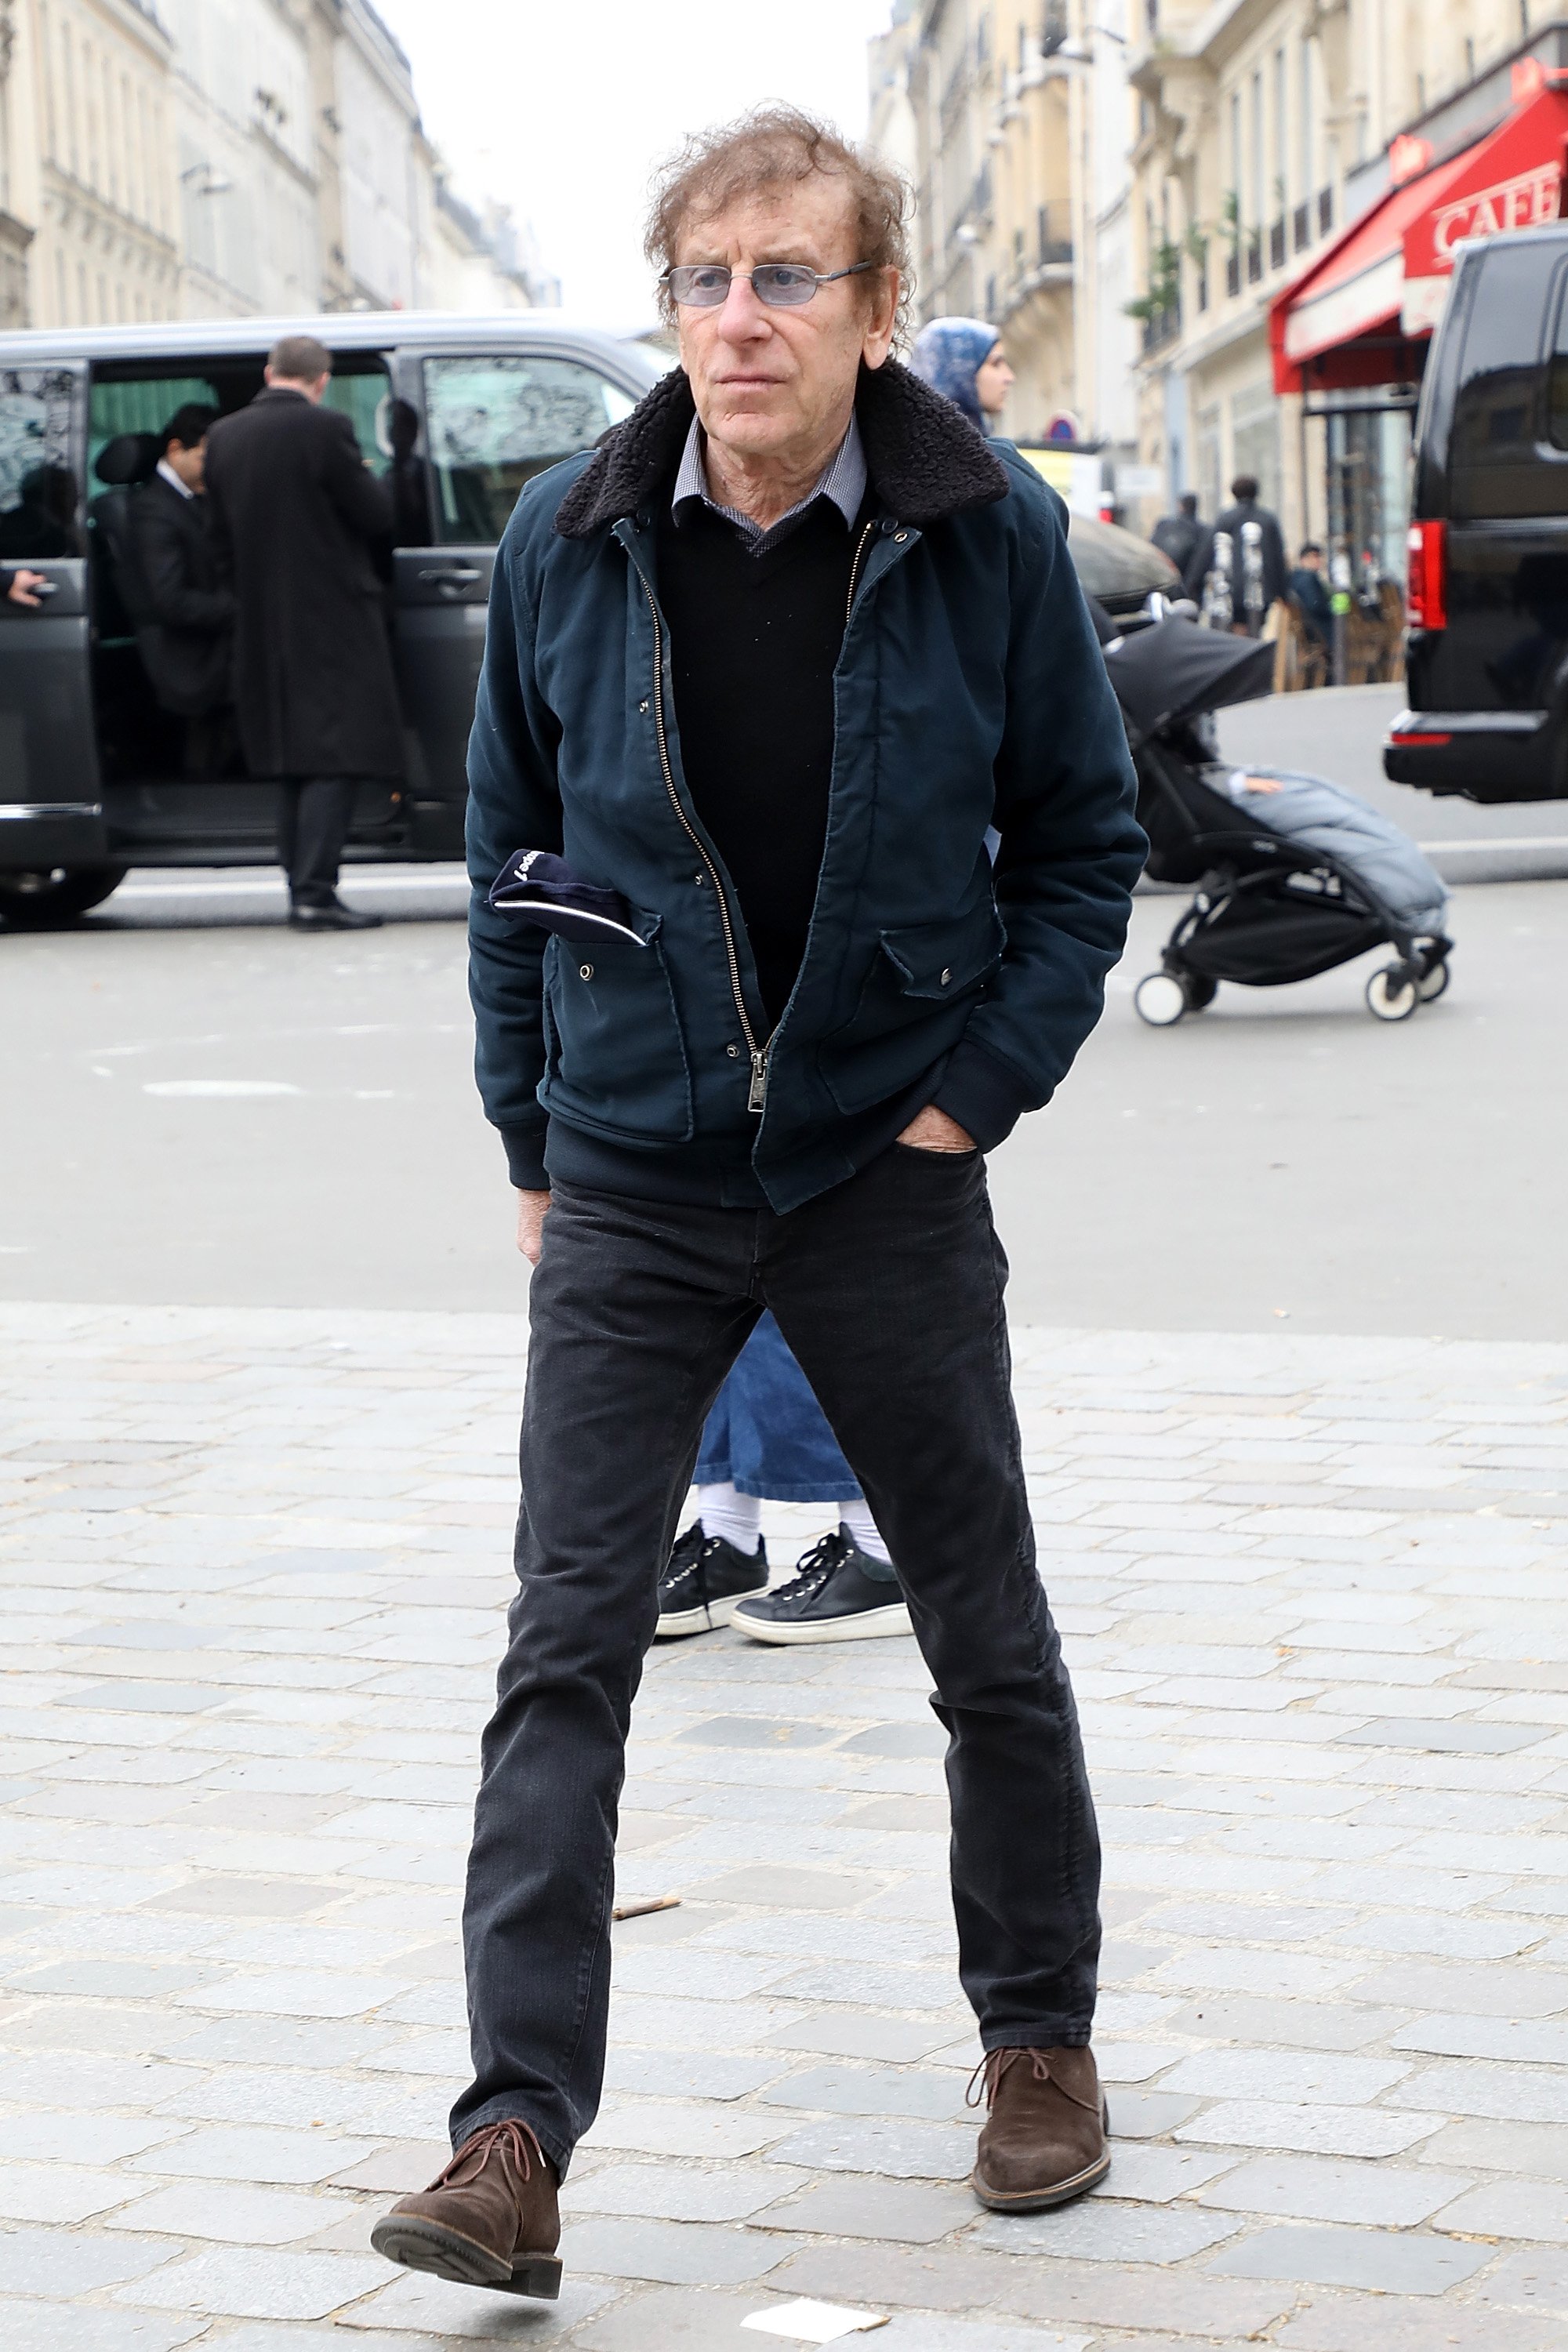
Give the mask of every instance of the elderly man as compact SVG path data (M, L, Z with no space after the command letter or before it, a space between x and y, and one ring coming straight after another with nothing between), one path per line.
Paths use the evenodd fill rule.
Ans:
M605 2057L613 1853L628 1717L704 1416L748 1332L769 1306L829 1417L897 1564L947 1732L961 1979L978 2014L990 2109L973 2182L985 2204L1018 2211L1065 2202L1102 2179L1110 2163L1090 2037L1099 1940L1097 1834L1068 1680L1036 1569L983 1154L1053 1093L1098 1015L1142 855L1123 733L1067 553L1062 509L1034 471L890 361L904 254L902 185L805 117L773 109L691 144L664 182L648 239L679 326L681 363L598 448L526 486L499 557L471 758L472 980L483 1099L506 1144L533 1281L511 1638L485 1745L464 1919L475 2077L453 2111L453 2163L376 2224L372 2242L396 2262L528 2295L556 2293L556 2184L596 2109ZM620 907L598 940L551 938L486 896L520 849L547 851L559 904Z

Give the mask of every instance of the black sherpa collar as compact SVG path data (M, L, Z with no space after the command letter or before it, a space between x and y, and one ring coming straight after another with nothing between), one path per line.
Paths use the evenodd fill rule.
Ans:
M965 508L994 502L1007 494L1007 478L1000 462L954 405L897 362L889 362L877 371L862 368L855 404L871 485L887 512L921 528ZM581 540L605 525L648 508L663 485L673 480L695 410L688 377L678 368L660 381L627 418L603 436L588 467L561 501L553 527L562 536Z

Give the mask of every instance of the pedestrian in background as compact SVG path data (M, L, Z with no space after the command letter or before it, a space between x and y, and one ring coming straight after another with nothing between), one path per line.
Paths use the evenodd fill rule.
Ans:
M597 446L525 485L498 554L468 772L471 973L480 1087L519 1193L519 1245L534 1265L510 1639L485 1743L464 1916L474 2078L453 2107L449 2166L376 2222L372 2242L394 2262L517 2294L553 2296L559 2285L557 2184L598 2107L606 2050L615 1835L631 1708L658 1613L658 1586L708 1412L746 1337L771 1307L844 1445L894 1556L946 1727L961 1982L977 2011L988 2109L972 2182L982 2202L1012 2212L1058 2205L1097 2185L1111 2161L1090 2039L1100 1941L1098 1835L1069 1680L1037 1572L983 1154L1054 1093L1100 1013L1145 854L1124 730L1067 549L1065 510L1037 472L890 359L906 260L907 190L892 173L791 108L773 108L691 142L664 180L647 234L681 362ZM630 934L562 951L489 897L523 846L566 867L557 887L618 899Z
M729 1374L706 1423L695 1474L697 1517L674 1547L660 1585L656 1635L663 1640L695 1635L729 1622L756 1640L779 1644L824 1643L908 1633L912 1629L887 1546L818 1402L770 1312L758 1323ZM771 1590L761 1517L763 1501L837 1504L838 1526L804 1554L793 1578Z
M190 776L220 772L233 739L227 713L232 700L233 593L222 581L209 528L204 476L208 437L220 412L206 404L187 404L164 426L155 474L129 500L129 538L144 618L137 625L137 645L160 708L187 721L184 768Z
M348 908L337 897L338 869L362 779L393 783L403 772L403 739L380 568L394 534L391 499L363 462L350 417L321 405L331 374L331 354L314 337L291 334L273 346L262 390L247 406L214 425L209 439L205 478L219 567L237 598L236 697L241 742L249 775L279 783L279 849L290 890L290 925L303 930L347 930L374 927L381 918Z
M1151 535L1152 543L1168 557L1184 575L1199 543L1205 536L1204 528L1198 519L1198 498L1191 491L1181 494L1176 511L1161 518L1156 523Z
M1230 483L1233 505L1223 511L1202 538L1190 559L1184 580L1187 594L1198 603L1207 625L1258 638L1270 608L1288 590L1288 571L1283 537L1278 518L1259 502L1258 479L1241 473Z
M984 436L993 433L1016 376L1005 357L998 329L985 322L960 316L931 320L918 334L910 352L910 367L924 382L952 403Z

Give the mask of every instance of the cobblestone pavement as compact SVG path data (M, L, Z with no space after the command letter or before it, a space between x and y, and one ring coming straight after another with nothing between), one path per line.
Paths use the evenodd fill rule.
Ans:
M1018 1381L1048 1577L1082 1700L1107 1843L1109 1935L1100 2042L1117 2147L1106 2190L1056 2216L987 2218L963 2188L974 2128L963 2097L975 2048L952 1974L938 1731L909 1641L772 1654L727 1633L655 1654L639 1703L620 1891L683 1899L622 1932L605 2112L568 2183L567 2288L558 2307L519 2305L395 2273L367 2252L367 2225L388 2194L427 2178L466 2053L455 1921L475 1766L505 1603L520 1327L501 1317L14 1307L0 1310L0 1469L7 1669L0 1743L0 2338L11 2352L322 2352L334 2323L354 2352L534 2342L614 2352L745 2346L740 2319L805 2295L891 2314L890 2352L1189 2352L1262 2342L1299 2352L1562 2352L1568 2331L1568 1347L1022 1333ZM774 1516L775 1558L815 1531L800 1509Z

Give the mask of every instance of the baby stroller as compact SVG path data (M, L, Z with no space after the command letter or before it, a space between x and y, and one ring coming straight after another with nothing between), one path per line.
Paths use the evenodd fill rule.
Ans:
M1369 1010L1382 1021L1403 1021L1446 989L1452 942L1443 930L1447 892L1414 842L1364 803L1320 778L1254 770L1232 772L1217 757L1209 713L1269 693L1275 648L1171 615L1116 635L1117 623L1097 615L1107 668L1124 715L1138 778L1137 814L1152 842L1146 872L1156 881L1194 887L1196 893L1165 943L1161 970L1142 979L1133 995L1136 1011L1150 1025L1167 1026L1214 1002L1220 982L1274 987L1313 977L1386 943L1396 958L1373 973L1365 991Z

